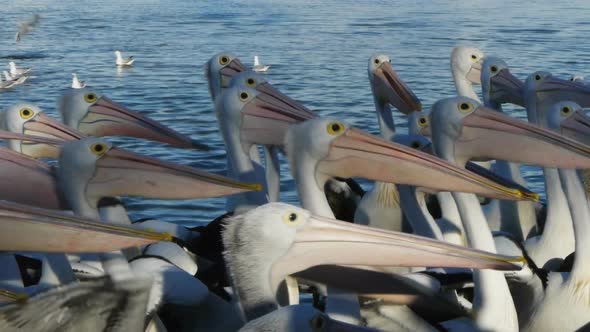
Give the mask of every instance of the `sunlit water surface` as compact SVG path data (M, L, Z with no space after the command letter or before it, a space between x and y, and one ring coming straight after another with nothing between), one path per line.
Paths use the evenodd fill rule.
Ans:
M203 65L214 53L230 50L250 65L255 54L265 63L273 64L267 78L284 92L325 116L335 117L377 134L377 124L366 71L368 57L377 51L391 55L393 67L428 107L436 100L454 95L448 57L453 46L461 43L480 47L486 54L501 56L511 67L511 71L522 79L531 72L542 69L565 77L572 73L585 73L588 63L589 5L583 1L537 3L510 1L370 1L363 0L293 1L284 0L216 1L187 1L112 0L96 1L4 0L0 8L3 26L0 30L0 67L12 59L20 65L33 67L34 78L14 90L0 92L0 108L21 100L35 102L54 117L57 97L70 86L72 72L76 72L93 88L126 105L211 146L210 152L180 150L141 140L113 140L126 148L159 158L196 166L222 175L225 170L225 154L203 73ZM224 212L224 198L203 200L169 201L125 199L133 218L150 217L186 224L205 223ZM16 45L14 38L17 23L35 13L42 15L40 27ZM283 159L281 200L293 203L298 201L293 182ZM114 65L113 52L116 48L137 58L134 68L120 71ZM538 169L523 167L531 189L542 191L543 184ZM524 110L509 110L513 116L524 118ZM405 123L400 115L396 123Z

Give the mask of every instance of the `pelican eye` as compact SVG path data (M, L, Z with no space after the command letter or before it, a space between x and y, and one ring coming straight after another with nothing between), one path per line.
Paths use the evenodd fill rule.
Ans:
M538 74L535 75L535 80L539 81L540 79L541 81L541 76Z
M498 72L498 67L494 65L495 66L491 66L491 72L494 73Z
M477 56L472 54L471 57L471 59L475 61L476 59L477 61Z
M331 135L337 135L344 131L345 127L344 124L343 124L339 122L333 122L327 125L327 132Z
M91 145L90 149L93 154L97 156L101 156L102 155L107 151L107 147L106 144L102 143L96 143L92 145Z
M97 98L96 94L92 93L89 93L84 96L86 102L91 103L92 103L96 102Z
M222 65L224 65L228 64L230 60L228 56L221 56L219 59L219 63Z
M411 147L415 149L419 149L421 146L419 142L415 141L414 140L411 144Z
M316 314L310 321L310 325L312 329L312 331L321 331L325 328L326 324L326 320L324 316L320 314Z
M473 108L474 107L470 104L466 102L462 102L464 103L460 103L458 108L460 112L465 113L466 113L472 110Z
M422 127L423 127L427 126L428 122L427 118L424 116L423 116L418 119L418 124Z
M246 92L241 92L239 98L240 96L240 100L244 101L248 99L249 98L249 94Z
M288 225L294 225L299 224L301 218L300 217L296 212L290 212L283 217L283 222Z
M567 116L572 112L572 108L568 106L564 106L561 110L561 115L566 116Z
M379 64L380 62L380 60L376 58L374 61L375 64Z
M248 78L246 81L246 85L250 87L251 87L255 86L257 82L256 79L252 78Z
M20 115L22 119L31 119L29 118L33 117L34 113L31 109L27 108L24 108L20 110Z

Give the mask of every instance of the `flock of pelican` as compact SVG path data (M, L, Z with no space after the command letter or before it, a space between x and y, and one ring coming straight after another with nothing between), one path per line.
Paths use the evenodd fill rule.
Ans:
M471 47L458 46L451 53L451 68L458 96L438 100L425 112L418 98L392 68L390 57L380 54L369 57L368 72L381 138L333 118L322 117L277 89L262 76L250 70L232 53L218 53L207 62L205 73L227 155L227 177L116 148L102 136L125 136L165 143L177 148L207 150L207 146L132 110L91 89L79 87L62 94L57 105L63 122L57 121L29 102L12 105L0 114L0 138L8 143L0 149L0 320L0 331L484 331L578 331L590 327L590 279L586 279L590 217L586 168L590 168L590 120L582 109L590 105L590 85L579 79L564 80L539 70L522 81L510 73L507 63ZM154 219L130 221L120 195L172 200L227 196L226 213L203 227L188 228ZM285 155L298 192L301 208L280 202L280 153ZM539 195L526 189L519 164L542 165L546 191L546 204L539 203ZM518 120L502 112L503 103L525 107L528 121ZM393 114L396 110L407 116L408 134L397 132ZM352 178L375 181L367 193ZM481 102L475 88L481 84Z

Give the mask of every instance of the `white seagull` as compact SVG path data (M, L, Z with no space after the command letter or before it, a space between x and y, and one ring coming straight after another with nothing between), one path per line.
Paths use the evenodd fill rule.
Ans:
M80 89L86 87L86 83L84 81L80 81L76 73L72 73L72 83L71 87L74 89Z
M133 56L131 56L125 59L122 56L121 52L117 50L114 52L116 56L116 65L119 66L132 66L135 60Z
M253 71L258 72L267 72L270 67L270 65L264 65L260 64L258 56L254 56L254 65L252 68Z

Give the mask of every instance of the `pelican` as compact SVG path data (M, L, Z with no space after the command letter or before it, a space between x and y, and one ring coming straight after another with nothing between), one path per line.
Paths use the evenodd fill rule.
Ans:
M501 111L503 103L510 103L523 106L523 82L511 74L506 63L497 57L487 57L483 60L481 75L482 93L485 106ZM492 231L505 231L510 233L520 242L537 234L538 230L536 210L533 203L523 201L517 202L492 200L486 207L485 214ZM504 178L515 181L521 185L526 185L525 181L520 172L520 165L501 160L497 160L494 165L493 170Z
M134 57L132 56L130 56L125 59L122 56L121 52L118 50L117 50L114 52L116 56L116 65L120 67L125 67L132 66L135 61Z
M587 297L590 291L589 286L585 281L586 275L587 256L586 241L590 231L587 225L590 218L590 212L585 189L574 169L559 169L559 175L572 216L575 239L576 258L570 273L550 273L548 283L543 299L536 305L530 318L524 325L524 331L540 331L563 330L571 331L584 329L590 321L589 316L590 310L587 306ZM582 109L578 104L566 101L555 104L547 115L547 126L553 130L571 133L573 126L577 137L583 136L590 137L588 130L578 124L583 123L588 123L588 118L582 113Z
M98 138L86 138L65 144L60 155L58 175L64 194L71 205L75 214L92 218L106 218L99 213L98 204L102 198L124 195L164 199L181 199L223 196L250 190L262 190L259 184L247 184L187 167L173 164L142 156L113 147L110 143ZM196 305L209 295L207 288L197 279L166 259L153 260L153 256L145 255L138 257L128 266L120 253L112 253L101 257L103 270L108 273L112 270L126 269L144 274L154 275L156 281L152 287L152 294L148 306L148 312L152 312L164 302ZM169 286L173 284L183 285L179 288Z
M223 52L215 55L205 64L205 73L208 83L209 92L214 104L225 88L229 87L231 79L235 74L248 70L243 64L234 54L227 52Z
M457 165L464 166L469 159L497 159L556 167L583 167L590 162L590 150L582 144L548 130L511 118L500 113L481 106L474 100L462 97L442 99L433 105L430 115L433 144L436 154ZM492 271L476 271L474 275L476 297L473 310L477 313L475 324L482 329L519 330L515 307L503 274ZM475 248L492 252L496 252L494 241L478 201L474 195L455 191L453 194L460 211L469 244ZM502 149L508 144L512 145L513 149Z
M306 210L282 203L270 203L234 217L227 223L223 238L226 249L225 255L232 278L232 284L240 301L245 318L249 321L271 313L266 319L272 319L272 312L279 308L276 299L277 288L284 277L317 265L335 264L340 265L403 266L468 266L476 268L488 268L511 269L516 268L513 264L518 258L493 255L408 234L374 229L366 226L351 224L313 214ZM347 275L341 275L339 279L350 285L351 289L360 289L364 286L355 279L346 280ZM316 254L308 255L311 249ZM260 320L252 325L264 323ZM381 255L373 255L377 250Z
M78 79L78 77L76 73L72 73L72 81L71 88L76 89L80 89L86 87L86 83L85 82Z
M18 103L10 106L0 114L0 129L14 133L35 136L46 137L52 139L68 141L82 138L84 135L76 131L71 129L60 122L44 114L38 106L28 103ZM35 158L57 158L59 154L59 148L52 144L44 144L40 142L25 141L21 139L8 140L8 147L13 150Z
M59 100L59 108L63 121L66 125L87 135L98 136L110 136L121 135L147 139L185 148L194 148L202 150L208 150L207 146L173 130L139 113L134 112L91 89L84 88L82 89L72 89L64 93Z
M264 65L260 64L258 56L254 56L254 64L252 68L253 71L256 72L267 72L268 70L271 66L269 65Z
M145 322L145 307L149 296L151 280L142 278L121 280L104 277L83 282L77 282L45 291L26 299L19 299L12 303L0 307L0 329L4 331L78 331L82 328L89 331L100 330L125 331L143 331Z
M10 75L16 79L28 73L33 69L29 67L17 67L15 63L16 62L11 61L9 64Z
M451 70L453 77L455 86L457 91L457 95L468 97L475 100L480 101L478 96L471 85L476 84L481 84L481 80L480 75L482 62L484 58L483 52L477 48L465 46L458 46L453 49L451 55Z
M391 143L366 134L356 129L351 129L340 121L329 119L313 119L290 127L285 140L285 149L288 157L290 168L296 183L302 206L319 215L334 218L321 189L326 180L333 176L353 177L358 176L377 181L420 186L436 190L476 192L489 196L520 198L522 193L495 184L464 169L460 170L434 157L403 146ZM354 322L354 303L342 313L335 313L340 317ZM348 297L347 301L354 302L355 297ZM390 172L395 168L398 172Z
M573 231L573 223L565 194L562 188L557 169L547 167L543 169L545 180L545 189L547 197L547 212L543 234L539 236L528 239L526 245L527 251L531 258L539 267L543 267L553 271L557 270L562 260L574 250L575 243ZM559 79L546 72L535 72L529 76L525 82L524 91L524 100L527 111L527 115L529 122L538 124L542 127L547 127L547 112L556 102L566 100L574 101L582 106L590 106L590 87L580 83Z
M395 126L390 105L394 107L406 115L416 111L421 111L422 106L419 100L398 76L391 66L389 56L377 54L370 57L368 63L368 75L378 118L381 136L387 140L394 140ZM380 182L376 182L373 189L363 196L355 213L354 219L355 223L391 230L402 231L402 211L399 205L399 194L395 184Z
M306 120L315 116L312 112L302 107L294 107L294 102L264 81L260 81L257 77L247 76L238 76L231 87L226 88L222 95L218 99L216 105L216 114L221 133L227 150L228 175L241 181L261 183L266 183L265 173L260 163L256 162L251 156L252 147L257 144L271 146L282 146L284 135L290 124ZM222 216L211 222L205 227L198 240L194 242L196 252L214 263L210 269L199 270L199 277L206 281L208 285L219 284L226 284L227 278L222 256L221 223L226 216ZM265 191L236 195L228 201L227 210L233 214L238 214L269 201ZM262 123L265 130L259 130Z

